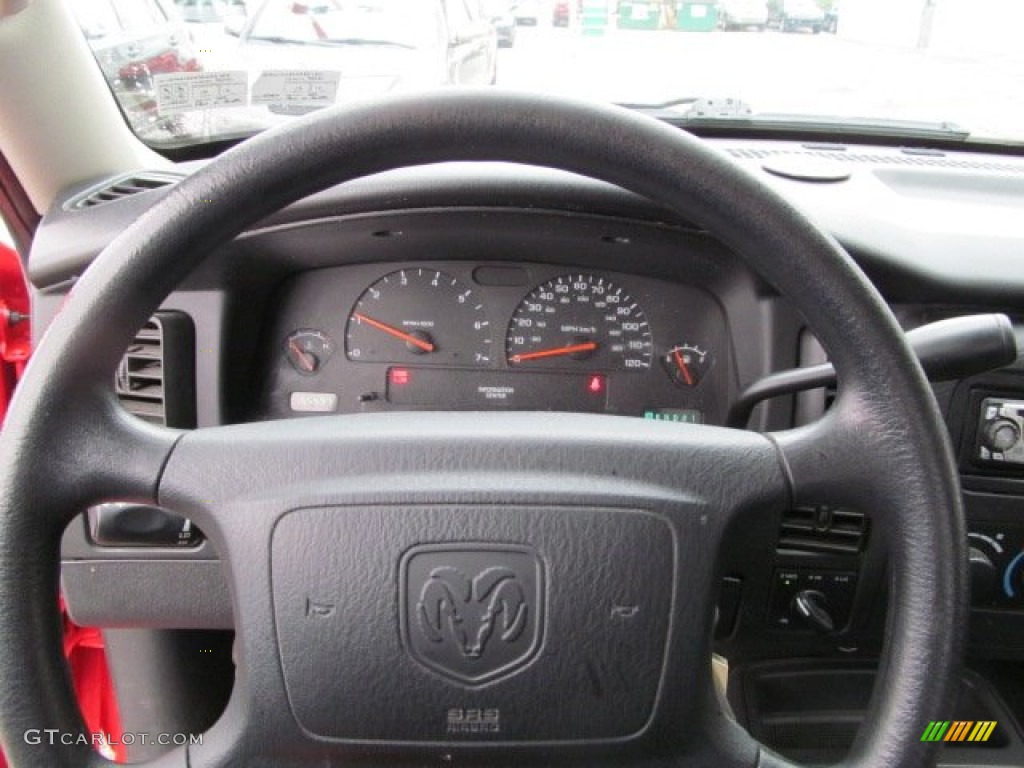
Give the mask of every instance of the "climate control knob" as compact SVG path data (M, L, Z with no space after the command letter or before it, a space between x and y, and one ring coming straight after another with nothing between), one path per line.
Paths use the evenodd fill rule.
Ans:
M976 605L990 603L994 596L997 585L998 575L994 563L984 552L972 546L969 550L969 557L971 602Z
M983 444L992 451L998 453L1003 453L1014 447L1020 439L1020 431L1016 423L1007 419L996 419L985 427L982 438Z

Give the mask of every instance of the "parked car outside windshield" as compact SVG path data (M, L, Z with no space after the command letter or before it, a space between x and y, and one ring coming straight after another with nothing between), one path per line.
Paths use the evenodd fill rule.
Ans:
M302 83L303 76L315 79L318 87L328 88L328 101L372 97L389 92L452 85L490 85L496 80L498 33L482 6L457 0L369 0L343 3L332 0L263 0L247 21L236 17L227 21L222 32L238 39L224 43L227 67L238 67L258 91L265 73L296 72L287 88L300 92L313 81ZM325 104L315 101L287 98L267 103L267 110L274 115L302 114ZM220 115L233 129L244 129L252 117L242 110L239 115Z
M229 14L228 4L223 0L178 0L179 7L182 17L186 22L201 23L219 22Z
M718 7L719 23L723 29L754 29L762 31L767 27L769 15L766 0L721 0Z
M825 14L821 6L814 0L781 0L776 7L776 22L782 32L790 32L802 29L808 30L816 34L822 31L825 20Z

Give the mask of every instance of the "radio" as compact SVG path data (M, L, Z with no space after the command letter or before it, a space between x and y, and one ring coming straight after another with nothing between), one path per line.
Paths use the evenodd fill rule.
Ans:
M981 403L980 418L974 450L974 459L987 464L1002 465L1024 466L1024 442L1021 437L1024 432L1024 401L1010 400L999 398L986 398Z

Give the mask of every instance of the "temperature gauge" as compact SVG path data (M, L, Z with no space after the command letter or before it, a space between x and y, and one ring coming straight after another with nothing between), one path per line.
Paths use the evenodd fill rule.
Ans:
M678 386L690 388L696 386L702 379L713 363L713 358L709 351L703 350L696 345L683 343L672 347L662 356L662 363L669 376Z
M301 374L309 376L316 374L320 368L329 358L334 350L334 343L324 332L316 330L297 330L286 339L284 352L287 359L294 369Z

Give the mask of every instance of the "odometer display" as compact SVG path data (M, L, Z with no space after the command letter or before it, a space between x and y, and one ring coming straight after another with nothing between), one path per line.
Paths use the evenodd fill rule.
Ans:
M511 320L506 339L506 353L509 366L513 368L543 368L605 370L645 370L650 368L653 344L649 325L641 308L627 293L607 279L592 274L579 273L560 276L537 287L520 303Z

